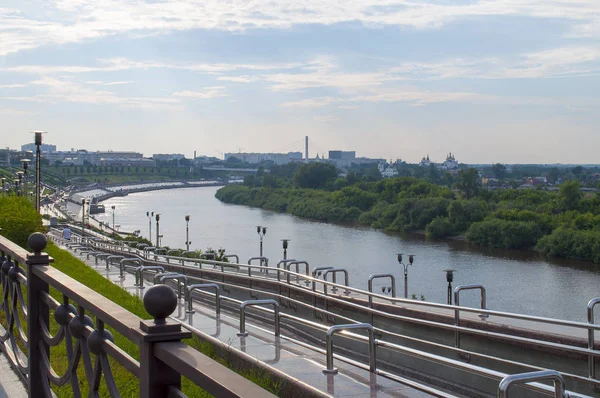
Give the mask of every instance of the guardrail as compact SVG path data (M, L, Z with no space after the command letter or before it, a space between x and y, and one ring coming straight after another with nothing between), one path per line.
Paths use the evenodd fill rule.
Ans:
M97 396L103 378L110 396L119 396L109 357L139 379L140 396L154 398L169 396L185 397L181 391L181 377L185 376L214 396L251 397L274 397L273 395L181 341L191 336L190 332L181 329L181 324L167 318L177 307L177 297L173 289L165 285L156 285L149 288L144 296L144 306L153 319L144 320L129 312L108 299L51 266L53 259L43 252L48 242L43 234L33 233L27 243L34 253L29 253L0 235L0 251L2 298L0 309L6 316L0 347L6 357L27 383L30 397L53 397L52 386L71 386L73 396L81 396L81 385L90 391L90 396ZM107 325L139 347L140 358L139 362L116 345ZM61 346L66 345L67 361L64 374L57 373L50 362L50 348ZM55 334L51 335L50 314L60 326ZM78 380L77 369L82 362L86 378ZM60 293L60 302L48 293L51 287ZM27 300L22 296L26 290Z
M457 311L560 325L595 331L600 329L600 325L595 324L561 320L488 310L433 303L390 297L319 279L319 272L330 270L333 267L320 267L313 269L312 277L279 268L278 272L310 281L312 289L296 284L274 278L259 272L251 273L252 269L264 272L264 266L224 263L216 261L200 260L194 262L220 265L224 264L228 267L235 267L231 274L238 278L249 282L262 280L313 296L313 303L286 297L288 301L311 310L317 313L353 323L361 323L355 319L329 311L327 307L323 309L316 307L317 299L342 305L378 317L451 331L492 338L506 342L536 346L595 358L600 355L599 351L561 343L557 343L496 332L426 320L412 317L394 314L368 307L357 302L350 301L341 296L322 293L316 289L317 284L331 287L344 288L356 298L363 296L385 303L396 304L409 304L426 308L444 309L453 312ZM533 370L542 370L542 367L447 345L433 342L375 327L377 333L428 346L437 349L442 348L459 355L494 361L500 366L508 365ZM443 357L435 358L424 356L426 358L480 374L486 374L491 378L500 380L505 374L487 369L470 369L469 365ZM224 281L217 283L222 287L270 296L282 300L283 296L267 290L262 290L233 283L225 283ZM563 377L571 380L588 384L594 387L600 386L600 382L596 379L566 372L562 372ZM95 247L103 246L107 250L132 252L130 248L99 242L92 242ZM411 350L383 340L377 340L377 344L388 348L393 347L398 350ZM217 275L224 278L222 272L201 269L203 273L212 278ZM173 269L181 272L198 268L186 266L172 265ZM311 322L294 316L296 322ZM221 296L221 299L234 302L236 300ZM291 315L282 313L281 318L293 317ZM236 271L248 269L249 277L243 272ZM190 277L191 281L207 279ZM544 392L543 387L530 387Z

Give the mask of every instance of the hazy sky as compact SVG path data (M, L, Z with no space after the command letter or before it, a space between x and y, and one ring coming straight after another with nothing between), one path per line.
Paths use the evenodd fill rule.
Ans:
M146 153L178 153L220 156L220 152L284 152L303 149L303 137L309 135L311 157L333 149L356 150L358 156L400 158L414 163L428 152L434 161L441 161L449 150L465 163L600 163L600 0L298 0L286 2L241 0L0 0L0 146L16 148L31 140L29 130L48 130L45 140L61 149L137 150Z

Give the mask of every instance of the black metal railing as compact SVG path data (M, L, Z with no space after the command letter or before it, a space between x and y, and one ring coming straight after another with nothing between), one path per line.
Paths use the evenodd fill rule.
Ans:
M71 388L71 396L79 397L87 390L90 397L105 391L112 397L120 397L119 389L110 363L117 363L139 381L139 393L141 397L184 396L181 390L181 380L183 375L212 395L222 397L273 397L272 394L181 341L192 334L181 329L181 324L168 318L177 307L177 294L168 285L156 285L147 290L143 300L145 309L154 319L144 320L88 287L51 266L53 259L44 252L47 242L46 235L35 233L28 238L28 244L34 253L29 253L0 235L0 252L2 299L0 303L0 348L28 386L29 397L51 397L53 387ZM139 347L139 361L115 344L113 336L107 326ZM65 362L60 365L63 370L60 374L52 365L52 353L64 346L66 351ZM61 297L61 301L56 300L50 293L51 287ZM50 318L51 312L57 325L51 325Z

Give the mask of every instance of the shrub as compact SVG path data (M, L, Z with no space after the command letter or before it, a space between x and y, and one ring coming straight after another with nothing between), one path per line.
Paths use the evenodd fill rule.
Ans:
M34 232L38 232L43 230L42 219L33 206L26 198L17 196L0 197L0 227L2 230L0 234L4 236L22 247L27 248L27 238Z

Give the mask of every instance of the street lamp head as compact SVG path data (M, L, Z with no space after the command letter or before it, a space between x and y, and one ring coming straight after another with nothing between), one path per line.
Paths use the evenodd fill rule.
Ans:
M262 234L265 235L267 230L267 227L262 227Z
M261 233L261 229L262 227L261 226L257 226L257 233L260 234Z
M403 259L403 253L398 253L397 255L397 259L398 263L402 263Z
M185 216L185 221L188 222L189 222L190 218L190 216L188 215Z
M288 242L292 240L290 239L282 239L282 241L283 249L287 249L288 247Z
M409 254L409 263L412 265L413 264L415 255L413 254Z
M32 161L29 159L21 159L21 161L23 164L23 168L26 172L28 168L28 164Z
M147 210L146 214L148 218L150 215L150 214Z
M43 134L47 133L44 131L34 131L32 132L34 135L34 144L37 146L42 145L42 134Z
M156 222L159 222L160 218L160 214L158 212L155 216Z
M116 206L114 205L112 205L111 208L113 211L115 210Z
M453 281L453 273L457 271L453 269L445 269L447 270L443 270L443 272L446 272L446 278L448 283L452 283Z

